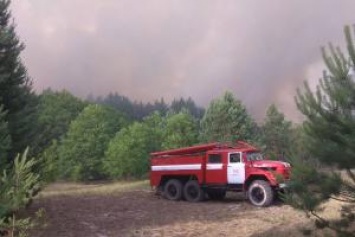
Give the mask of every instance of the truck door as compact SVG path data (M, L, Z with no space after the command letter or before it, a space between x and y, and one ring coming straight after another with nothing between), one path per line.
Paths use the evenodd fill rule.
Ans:
M228 158L223 155L225 154L217 153L208 153L207 155L205 183L212 185L224 185L227 183L226 176L226 165L227 163L226 158Z
M236 153L230 153L229 152L228 157L227 174L228 184L243 184L245 180L245 165L243 162L241 156L243 155L239 152L234 152Z

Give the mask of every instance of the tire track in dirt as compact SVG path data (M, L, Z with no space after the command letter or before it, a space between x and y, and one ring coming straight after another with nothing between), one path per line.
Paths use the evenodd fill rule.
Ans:
M217 202L213 201L207 201L199 203L190 203L183 201L174 202L163 199L145 190L124 192L116 195L61 196L42 198L35 201L31 208L33 212L39 208L46 209L47 228L34 230L30 236L43 237L105 237L128 236L248 236L273 227L284 225L289 222L291 215L294 223L303 218L301 214L284 205L277 205L267 208L258 208L251 205L236 194L229 194L225 200Z

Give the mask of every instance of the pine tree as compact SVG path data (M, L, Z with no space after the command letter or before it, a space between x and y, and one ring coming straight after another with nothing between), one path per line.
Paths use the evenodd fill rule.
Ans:
M3 104L4 108L7 113L5 120L8 121L8 127L10 136L12 141L12 145L9 157L15 157L15 153L23 151L30 143L32 139L34 123L34 119L35 97L32 91L32 86L30 78L27 75L25 67L22 63L20 58L20 54L24 48L24 46L20 41L15 32L15 26L12 20L9 10L10 0L0 0L0 104Z
M311 89L306 81L304 91L299 90L296 98L297 106L306 118L303 125L307 140L306 147L312 157L328 168L323 170L318 167L312 166L309 162L303 163L296 160L294 163L291 191L286 200L294 206L304 210L316 217L316 221L317 227L328 227L334 230L342 236L355 236L355 234L346 230L355 217L355 145L355 78L350 74L355 65L355 51L354 42L351 36L350 28L346 26L345 33L348 53L348 57L344 55L339 48L335 48L330 44L328 49L322 48L323 59L327 68L314 93ZM337 221L327 221L318 214L320 204L330 198L335 198L345 203L341 212L341 220Z
M282 113L278 111L277 107L273 103L267 110L265 119L262 127L263 133L263 141L266 146L266 151L265 149L266 154L273 158L284 158L287 152L289 152L291 140L291 122L287 121Z
M0 175L0 236L27 236L26 233L30 227L33 227L35 223L29 218L22 218L18 217L20 211L28 206L40 190L40 183L39 175L32 172L34 166L36 162L32 159L28 159L27 155L29 150L27 148L22 155L18 154L14 160L13 168L10 170L4 170Z
M0 170L2 170L5 168L8 152L10 150L11 142L10 135L9 137L8 124L6 120L5 121L6 114L6 113L7 112L3 111L3 107L4 106L0 105Z
M174 99L171 104L170 107L170 112L174 113L176 114L180 112L187 111L195 118L200 120L203 117L204 111L205 113L204 109L196 105L194 101L193 101L191 97L190 97L187 99L181 98L177 100L178 99Z

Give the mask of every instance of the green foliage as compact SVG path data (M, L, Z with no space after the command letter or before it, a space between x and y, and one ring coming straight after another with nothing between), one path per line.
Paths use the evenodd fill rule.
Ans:
M69 127L71 121L75 119L84 108L87 104L82 101L78 98L74 96L70 93L64 90L59 92L55 92L49 89L44 91L39 97L38 116L38 130L36 135L35 148L36 154L40 153L47 147L51 144L52 140L56 139L59 140L67 131Z
M198 129L197 122L186 110L177 114L173 114L168 116L166 120L163 138L162 149L169 149L190 146L198 142Z
M0 105L0 170L1 170L6 167L7 156L11 146L11 141L8 129L8 124L6 120L5 119L6 113L7 112L3 111L3 107L4 106Z
M319 205L323 203L333 195L336 195L340 193L340 187L341 179L339 175L335 173L327 172L320 172L317 168L312 166L307 162L300 162L298 159L291 163L293 164L292 172L290 192L286 197L287 202L291 204L295 207L299 209L307 210L309 212L313 212L320 211Z
M154 113L155 112L159 112L164 117L168 112L177 113L181 112L183 110L187 110L194 117L200 120L204 113L204 109L196 105L194 101L190 98L186 99L182 98L178 99L174 99L170 105L166 104L163 98L159 100L155 100L154 103L145 103L141 102L133 101L126 97L122 96L117 93L111 93L103 98L99 97L95 99L92 95L87 99L91 102L107 105L111 106L119 111L124 112L130 120L131 119L141 121L146 117Z
M43 181L50 182L57 181L55 180L62 175L60 175L60 171L58 168L60 164L59 159L59 143L57 140L53 140L51 145L46 148L41 154L42 168L41 170L42 176Z
M159 112L155 112L149 116L144 118L143 120L143 124L147 127L148 127L150 132L151 132L151 137L150 146L149 150L155 151L161 149L162 140L164 135L164 130L166 126L166 121Z
M307 147L314 156L322 162L329 165L334 165L342 169L351 169L355 168L355 149L353 145L355 140L355 132L353 128L355 127L354 109L355 101L355 82L349 74L349 70L354 64L354 62L348 62L338 48L336 51L330 44L330 57L327 52L323 47L323 56L329 72L325 72L315 93L312 92L307 83L305 83L305 89L303 93L299 90L296 100L298 108L306 117L304 124L305 132L308 138ZM349 41L348 46L354 45L352 41ZM346 29L348 39L350 32Z
M146 175L149 169L149 156L150 152L160 150L162 141L162 133L163 119L156 113L147 118L141 123L136 122L118 132L114 138L110 143L106 152L104 163L104 167L109 177L113 179L128 178L134 177L135 178L140 178Z
M213 100L212 100L203 117L201 123L202 130L201 135L202 140L207 141L217 141L244 140L248 140L252 139L253 135L254 127L253 120L247 112L246 108L240 101L235 99L232 93L226 92L223 97Z
M26 70L20 59L20 54L24 48L24 46L20 41L15 32L15 26L9 10L10 0L0 0L0 55L0 102L3 106L3 110L7 112L5 119L8 123L9 134L12 142L8 158L8 163L12 162L10 158L14 157L18 152L22 152L33 140L35 124L35 116L36 98L32 91L31 79L27 75Z
M280 157L284 157L286 153L290 152L292 135L291 132L291 122L287 121L282 113L278 111L277 107L273 103L267 110L265 119L262 127L263 135L263 142L266 146L265 153L271 157L279 158Z
M204 113L204 109L200 107L198 107L192 99L192 98L189 97L188 99L181 98L177 100L178 99L174 99L171 104L170 107L170 112L175 113L186 112L186 111L192 116L197 119L201 119L203 117Z
M355 167L355 113L355 78L349 73L355 64L355 50L349 27L345 27L345 34L347 42L347 47L350 59L348 61L339 48L335 48L329 44L329 50L322 48L323 58L328 70L323 73L323 78L320 80L315 93L311 89L306 81L304 91L299 90L296 99L297 106L306 118L303 125L305 136L304 147L314 159L327 168L328 172L323 172L318 168L313 168L311 163L293 167L292 176L291 194L287 195L286 199L290 204L311 214L317 218L317 227L327 227L332 229L342 236L355 236L345 228L355 219L347 216L354 216L355 202L355 175L354 171ZM324 219L317 213L319 205L329 198L335 198L342 201L348 205L350 212L341 211L342 217L339 221L329 221ZM329 170L342 170L344 179ZM346 225L341 225L338 223L346 223ZM297 164L296 160L293 164Z
M153 104L133 101L126 97L122 96L117 93L111 93L104 98L100 98L95 99L93 98L89 98L89 101L110 106L126 114L129 119L135 120L142 121L144 117L148 116L156 111L160 112L161 114L165 115L168 110L168 106L162 98L160 101L156 100Z
M355 83L349 74L349 69L353 66L354 62L348 62L340 51L340 49L335 49L330 44L330 56L323 47L323 57L329 72L324 72L323 78L320 81L315 93L312 92L307 82L305 82L305 89L303 93L299 90L296 100L298 108L307 118L303 125L308 138L308 149L324 163L330 165L335 165L340 168L355 168L355 149L353 145L355 140L355 133L354 129L355 123L354 114L355 96ZM354 45L352 41L349 41L348 46ZM347 29L347 38L350 37L350 33Z
M111 106L116 109L125 113L129 119L141 121L146 117L156 112L157 112L164 116L169 112L174 113L178 113L184 110L188 110L191 115L197 119L201 119L204 113L204 109L196 105L194 101L190 98L186 99L182 98L173 100L170 105L166 104L163 98L159 100L155 100L154 103L145 103L141 102L133 101L128 98L117 93L111 93L103 98L99 97L95 99L92 95L88 100L95 103L103 104Z
M111 108L94 104L86 107L75 120L71 122L68 132L61 145L59 148L59 168L61 176L64 178L75 180L83 180L98 179L103 177L102 160L106 149L109 142L118 130L120 130L125 123L124 117L115 110Z
M40 187L39 184L39 175L32 173L32 169L36 162L32 159L27 159L28 148L21 157L19 154L15 159L12 170L8 172L5 169L0 177L0 232L12 233L13 236L17 235L24 236L27 229L33 225L30 218L22 219L17 219L16 215L19 211L27 206L38 192Z
M16 212L22 207L26 206L30 202L34 195L38 191L39 187L39 175L32 173L32 170L31 170L35 163L36 162L32 159L27 160L28 149L27 148L22 156L18 155L15 159L14 164L12 171L8 174L5 169L1 177L1 183L0 187L1 191L0 212L0 216L3 216L9 213Z
M295 162L306 162L310 164L315 167L319 167L321 166L320 162L316 159L312 158L312 157L309 152L307 148L306 150L308 140L307 136L304 131L303 125L301 124L295 124L291 130L291 137L290 141L292 145L290 147L290 157L297 157L297 160L293 161Z

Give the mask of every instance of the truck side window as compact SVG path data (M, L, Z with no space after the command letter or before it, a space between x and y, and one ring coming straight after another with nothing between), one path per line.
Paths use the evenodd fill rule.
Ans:
M232 153L234 154L230 154L229 159L230 159L230 163L239 163L240 161L240 153Z
M208 163L222 163L222 159L220 154L210 154L208 157Z

